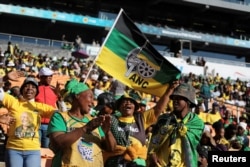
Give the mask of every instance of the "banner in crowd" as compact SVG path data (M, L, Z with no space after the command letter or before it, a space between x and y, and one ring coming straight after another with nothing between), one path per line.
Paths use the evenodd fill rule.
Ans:
M179 79L181 71L163 57L152 45L146 37L137 27L133 22L125 13L122 9L117 17L117 18L107 37L104 42L96 59L96 64L107 73L131 88L147 93L158 96L161 96L165 91L168 85L173 81Z

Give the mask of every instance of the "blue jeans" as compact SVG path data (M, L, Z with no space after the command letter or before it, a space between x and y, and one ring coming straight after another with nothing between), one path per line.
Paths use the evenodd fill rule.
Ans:
M5 156L5 161L6 167L40 167L41 165L41 155L40 150L35 150L23 151L11 149L6 149Z
M43 148L48 148L49 144L49 138L47 136L47 132L48 124L41 124L39 131L39 137L42 149Z

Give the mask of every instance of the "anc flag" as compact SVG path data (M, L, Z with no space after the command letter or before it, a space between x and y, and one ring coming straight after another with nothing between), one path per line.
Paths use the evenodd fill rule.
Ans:
M173 65L168 61L153 47L149 41L145 36L137 27L129 17L121 10L114 24L104 42L102 46L96 59L96 64L102 69L110 75L129 87L143 92L158 96L161 96L165 91L169 83L180 78L180 71Z

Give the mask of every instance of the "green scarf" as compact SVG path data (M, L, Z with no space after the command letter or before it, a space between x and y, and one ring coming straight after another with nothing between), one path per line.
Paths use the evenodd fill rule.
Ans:
M70 94L75 94L75 95L87 90L89 90L89 88L86 84L79 82L77 81L79 80L73 79L69 81L68 81L65 86L65 90Z
M169 141L170 146L176 142L177 134L181 137L181 141L183 150L184 150L183 154L185 155L185 163L186 167L193 167L197 166L197 153L196 149L198 145L202 135L204 127L204 123L203 122L196 114L190 112L180 121L178 121L176 117L173 113L169 114L164 114L160 116L154 129L149 147L149 153L155 152L155 150L161 149L161 145L163 144L169 139L170 143ZM168 125L172 125L172 129L171 129L169 134L164 132L164 131L159 132L162 126L167 127L165 128L171 127ZM165 132L167 132L167 128L166 130ZM156 136L156 138L153 137Z

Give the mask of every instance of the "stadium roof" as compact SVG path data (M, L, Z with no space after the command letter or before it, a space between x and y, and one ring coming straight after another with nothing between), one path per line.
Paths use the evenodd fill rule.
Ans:
M152 24L156 26L167 26L173 28L183 28L187 30L206 33L209 33L217 35L221 35L249 40L250 34L249 35L250 29L250 6L227 2L223 1L213 0L206 1L206 0L136 0L121 0L117 1L109 0L40 0L36 1L30 0L6 0L7 3L13 3L40 7L45 8L54 9L82 14L86 14L92 16L97 17L99 11L103 11L117 14L122 7L130 17L135 21L141 23ZM210 44L205 43L193 42L192 46L195 51L200 49L210 51L220 52L242 56L250 55L249 49L228 47L220 45ZM153 43L170 45L172 39L166 38L159 38L155 36L148 36Z

